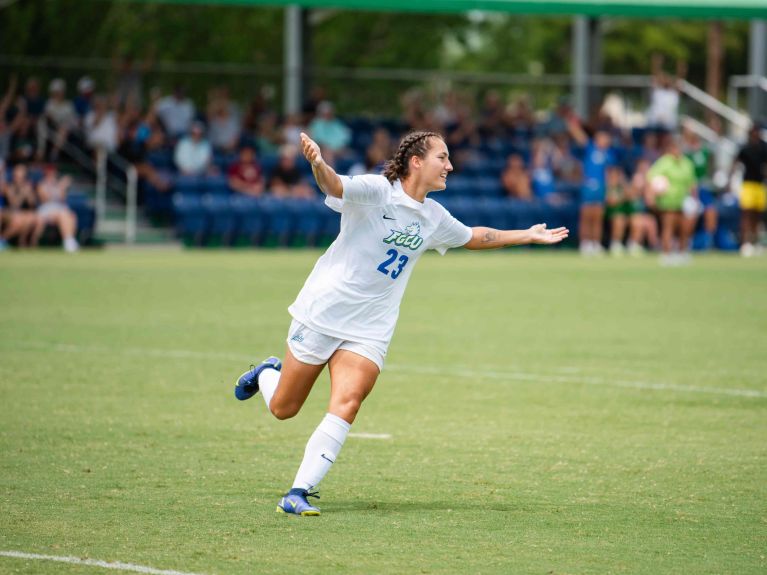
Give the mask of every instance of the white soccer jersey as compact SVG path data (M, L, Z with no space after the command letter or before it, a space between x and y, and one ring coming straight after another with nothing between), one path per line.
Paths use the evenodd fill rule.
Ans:
M351 341L389 343L397 321L401 299L416 262L427 249L434 249L444 255L447 249L465 245L472 237L471 229L458 221L440 204L428 198L422 204L405 193L399 180L392 184L385 177L377 175L362 175L354 177L340 176L343 186L343 199L328 196L325 201L328 206L342 214L339 236L317 262L296 300L288 309L294 319L321 333Z

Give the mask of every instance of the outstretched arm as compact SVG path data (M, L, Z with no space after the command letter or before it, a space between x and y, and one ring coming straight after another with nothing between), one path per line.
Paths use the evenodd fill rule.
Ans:
M484 227L472 227L472 239L463 246L467 249L476 250L493 249L512 245L535 244L556 244L568 237L569 229L562 227L550 230L546 228L546 224L537 224L526 230L500 230Z
M326 194L337 198L341 198L343 194L343 186L341 181L336 173L323 159L318 144L312 140L309 136L302 132L301 139L302 152L311 165L313 174L321 190Z

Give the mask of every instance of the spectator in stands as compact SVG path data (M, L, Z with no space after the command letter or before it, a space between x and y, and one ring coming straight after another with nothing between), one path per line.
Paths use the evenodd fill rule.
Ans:
M558 198L555 199L556 191L554 176L549 160L552 145L550 140L546 139L535 139L532 145L531 176L532 191L535 198L546 203L557 203Z
M712 154L708 147L703 145L700 136L686 128L683 132L683 152L692 162L695 169L698 189L698 198L703 214L704 234L703 249L712 249L714 242L714 235L716 231L718 222L718 214L716 208L716 198L710 175L710 171L712 163Z
M658 133L654 130L649 129L644 132L642 139L642 153L641 158L647 161L651 165L655 163L660 157L662 155Z
M313 188L305 182L297 165L298 148L292 146L284 145L280 149L279 161L269 180L268 188L276 197L289 197L311 199L317 197Z
M561 96L558 100L556 108L551 112L547 121L541 125L543 135L551 137L560 133L568 133L571 124L576 123L582 128L582 122L577 116L573 108L569 96Z
M679 94L678 87L679 82L686 74L686 62L681 60L677 62L677 74L674 78L663 71L663 55L655 53L652 57L652 86L650 94L650 103L647 113L647 121L648 127L672 132L677 129L678 121Z
M650 191L647 180L647 174L652 163L642 158L637 164L630 183L629 192L629 197L633 203L632 212L629 219L630 237L628 244L628 251L630 255L639 256L644 254L644 243L653 250L657 249L658 239L657 219L648 212L646 196Z
M508 131L515 135L522 135L526 136L531 134L536 123L535 117L527 93L519 96L507 107L505 119L505 123Z
M458 93L453 90L448 90L440 95L439 101L432 112L434 120L443 131L460 122L460 111L462 107Z
M72 181L69 176L59 177L56 166L51 164L46 166L43 179L38 183L37 192L39 203L37 210L38 217L32 237L32 245L37 246L47 225L55 225L62 236L64 250L71 253L79 250L79 244L75 238L77 227L77 217L69 208L66 203L66 197L68 189L71 185Z
M458 106L454 111L453 116L454 120L444 126L444 130L446 142L455 153L460 156L465 156L467 151L472 151L477 149L481 144L481 140L478 129L470 109L468 106ZM461 158L456 158L459 164L461 163Z
M313 121L309 124L309 131L311 136L323 149L327 149L337 155L343 153L349 145L351 141L351 131L346 125L335 116L335 112L333 104L327 100L320 103L317 108L317 115Z
M328 98L326 90L323 85L313 85L308 98L304 101L302 110L303 112L303 123L306 125L310 124L317 114L319 104L329 99Z
M391 135L387 129L382 127L379 127L373 132L371 146L378 148L378 151L384 155L387 158L391 157L394 151L394 144Z
M16 125L15 118L17 111L13 107L15 94L17 86L17 80L14 75L9 82L8 89L0 101L0 162L4 164L5 160L9 158L11 153L11 142L13 131ZM0 179L0 183L5 181Z
M660 214L661 232L661 265L676 265L688 263L690 259L689 242L691 227L688 216L683 212L687 198L696 193L696 182L694 166L690 160L682 154L680 136L674 136L668 140L666 153L653 164L648 173L649 186L653 193L650 196ZM676 242L678 253L673 250Z
M158 118L162 123L168 136L173 140L177 140L189 132L195 119L196 110L193 102L185 94L184 87L177 85L172 94L162 98L156 103L156 110Z
M348 171L348 175L353 176L367 174L377 174L381 173L385 161L390 157L385 148L373 142L366 150L364 161L353 164Z
M134 121L128 128L125 136L118 149L118 154L124 158L135 167L140 180L144 180L161 192L169 191L172 183L147 160L147 153L150 148L157 149L162 148L162 131L157 127L153 133L149 124L141 121ZM150 111L147 116L154 114Z
M143 102L143 76L152 68L155 58L154 54L155 48L152 46L147 57L139 62L135 61L132 55L126 54L119 57L114 57L112 62L115 78L115 92L117 99L117 107L122 108L128 106L141 109Z
M264 177L262 169L257 160L256 152L254 148L247 145L240 149L239 154L238 161L230 166L228 172L228 184L230 188L236 192L254 197L261 196L264 192Z
M41 159L46 145L46 138L49 133L53 140L50 157L53 162L57 160L61 149L68 139L70 131L77 127L78 119L72 101L66 98L66 84L62 78L56 78L49 84L49 98L37 127L39 136L38 145L38 154Z
M610 253L614 256L621 256L625 253L623 243L629 220L633 213L634 203L630 195L631 190L627 185L625 174L620 166L608 166L606 173L606 216L610 225Z
M37 201L34 191L34 186L29 178L27 168L24 164L18 164L13 168L11 181L6 184L4 174L0 186L4 205L2 209L0 243L3 247L11 240L17 238L19 247L27 247L31 244L33 234L38 222L38 216L36 211Z
M245 112L243 120L243 131L245 138L249 139L249 143L253 143L262 117L266 114L272 112L269 103L269 99L266 91L262 89L258 91L248 105Z
M100 149L112 154L117 148L119 141L119 131L116 111L110 106L106 96L100 95L93 98L93 109L85 116L84 125L87 145L95 151Z
M523 157L518 154L512 154L508 156L506 165L501 175L501 182L507 196L514 199L526 201L532 201L532 196L531 179L525 167Z
M570 133L575 141L583 149L583 181L581 191L581 208L579 229L581 254L588 256L601 254L603 250L601 243L604 214L604 205L606 193L606 168L616 163L611 151L611 136L609 132L603 131L596 132L593 139L590 139L575 116L571 116L568 126Z
M765 188L765 180L767 176L767 142L761 140L760 127L754 124L749 131L748 141L741 149L736 158L736 163L732 169L738 164L742 165L744 171L740 197L741 219L741 254L745 257L750 257L759 253L761 247L757 245L758 235L758 228L767 207L767 192Z
M205 138L205 134L204 125L197 121L191 124L189 136L184 137L177 143L174 153L174 158L175 164L180 173L191 176L198 176L203 175L210 171L212 167L212 148L209 142Z
M739 151L738 147L731 139L726 136L722 122L717 116L713 116L709 122L709 127L717 134L717 139L712 146L713 164L713 173L712 182L717 194L722 195L730 192L730 182L733 163Z
M20 101L20 106L23 111L31 120L35 126L42 115L45 109L46 101L45 97L41 94L41 90L39 80L35 77L31 77L26 80L23 96L22 94Z
M554 145L550 155L550 162L556 180L568 184L580 184L583 178L583 174L581 162L576 157L571 150L570 139L566 133L558 133L553 136Z
M284 144L296 146L300 146L300 135L305 129L301 114L288 114L283 123L281 129L281 140Z
M403 112L402 119L408 131L433 130L439 129L432 113L424 107L424 95L420 89L411 89L401 95L400 102Z
M36 159L37 141L34 129L34 125L31 117L22 113L14 120L15 129L12 133L10 151L10 162L15 164L18 163L31 163Z
M478 128L480 136L487 142L493 142L498 141L505 136L505 117L506 113L504 103L500 93L496 90L489 90L484 96L482 105L479 111L479 123Z
M259 153L263 155L277 153L282 143L282 136L279 124L279 119L276 113L269 111L262 115L257 126L257 130L255 136L255 143Z
M88 76L83 76L78 80L77 87L78 95L73 99L73 104L78 117L83 124L85 118L92 108L92 101L94 93L94 81Z
M230 98L228 88L224 86L210 90L209 95L209 101L207 109L207 116L209 127L209 136L211 144L215 150L227 153L234 152L239 145L241 133L241 122L239 110L235 104Z

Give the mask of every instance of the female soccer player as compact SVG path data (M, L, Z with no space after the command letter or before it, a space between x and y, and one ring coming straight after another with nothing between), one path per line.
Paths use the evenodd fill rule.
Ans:
M548 229L542 223L525 230L502 231L484 227L469 228L457 221L438 203L426 197L430 191L443 190L452 167L443 136L433 132L413 132L403 138L393 158L385 165L383 175L340 176L323 160L319 146L305 134L301 135L303 152L322 191L327 195L326 205L341 213L340 235L318 261L294 303L288 308L293 318L288 334L284 365L274 356L243 374L236 383L235 396L244 401L260 391L270 412L281 421L297 415L325 364L330 367L331 395L327 414L309 440L292 488L280 501L276 511L305 516L320 515L320 510L306 501L311 489L318 485L336 459L364 398L370 393L380 373L397 320L400 302L416 261L429 248L444 254L447 249L461 246L475 250L531 243L554 245L568 236L567 228Z

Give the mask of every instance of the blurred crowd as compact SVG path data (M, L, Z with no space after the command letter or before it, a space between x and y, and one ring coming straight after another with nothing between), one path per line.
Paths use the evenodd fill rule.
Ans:
M677 78L663 73L658 60L646 113L647 127L629 130L619 128L619 114L606 103L589 118L579 118L567 98L561 98L553 110L534 110L525 95L508 101L499 90L488 90L479 103L458 91L448 90L435 99L417 88L402 94L400 118L380 119L341 118L321 87L314 88L299 114L280 116L266 92L259 92L243 108L222 84L210 88L203 106L189 98L181 84L168 94L152 88L145 102L141 71L131 61L124 61L110 93L99 92L93 80L84 75L71 90L62 78L51 79L45 90L37 78L27 78L22 87L12 77L0 104L0 163L1 247L11 240L21 246L35 246L46 226L56 227L67 250L77 250L74 215L65 206L70 178L58 176L55 166L71 145L118 154L137 167L142 186L160 193L172 192L179 178L224 176L230 192L256 197L313 198L319 194L299 156L299 134L305 130L321 145L325 159L345 174L377 173L392 153L398 138L410 130L433 130L444 134L458 175L479 173L496 179L498 193L515 201L557 205L576 202L580 207L579 232L580 251L587 257L607 251L615 255L660 250L667 263L682 263L688 259L690 239L697 226L703 230L703 247L714 247L717 227L717 205L733 192L732 177L738 166L743 170L741 237L744 256L758 252L757 235L764 211L765 145L755 128L741 150L724 138L705 143L694 130L679 130ZM722 125L712 117L709 128L722 135Z

